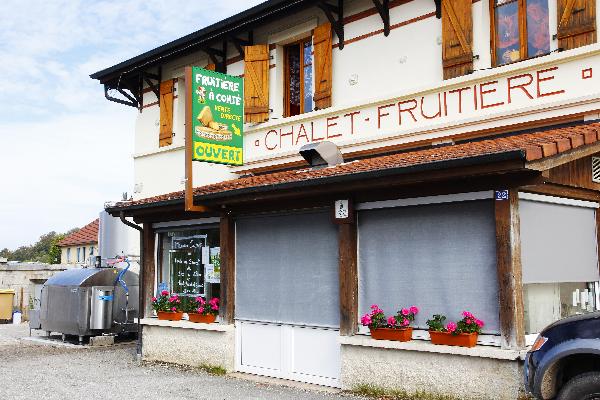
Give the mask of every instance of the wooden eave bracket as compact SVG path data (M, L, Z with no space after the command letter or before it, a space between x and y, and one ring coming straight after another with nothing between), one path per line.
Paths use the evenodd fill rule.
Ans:
M212 47L205 47L201 49L207 53L210 58L215 65L215 69L217 72L226 73L227 67L227 40L223 40L221 49L216 49Z
M144 71L140 72L140 78L142 81L142 85L141 87L143 91L143 82L145 82L156 96L158 101L160 100L160 85L162 78L162 74L161 67L159 67L157 74L155 74Z
M242 39L238 37L235 35L230 36L229 39L232 43L238 52L241 58L245 58L245 51L244 47L246 46L250 46L254 44L253 32L252 30L248 32L248 38L246 39Z
M372 1L376 8L382 20L384 27L384 36L388 36L390 32L390 19L389 4L389 0L372 0Z
M104 86L105 98L110 101L120 104L133 107L138 108L139 104L138 98L136 98L133 92L130 94L126 92L123 88L110 88L109 84L105 83ZM116 90L128 100L121 99L113 96L108 93L110 89L114 89Z
M436 8L436 17L437 19L441 19L442 17L442 0L434 0Z
M343 0L337 0L337 6L331 4L326 1L320 0L317 5L325 14L331 24L333 29L338 37L338 46L340 50L344 48L344 29L343 6Z

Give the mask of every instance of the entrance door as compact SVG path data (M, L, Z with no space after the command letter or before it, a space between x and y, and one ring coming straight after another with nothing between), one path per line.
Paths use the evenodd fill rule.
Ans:
M312 212L281 215L266 215L239 219L236 226L236 366L239 371L336 387L340 385L339 304L339 286L337 229L332 223L328 212Z

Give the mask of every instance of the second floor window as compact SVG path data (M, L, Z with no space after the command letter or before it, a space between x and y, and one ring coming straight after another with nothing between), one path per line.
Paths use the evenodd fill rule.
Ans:
M285 117L293 116L312 111L313 107L313 64L312 59L313 55L312 42L311 37L298 42L285 46Z
M493 12L492 34L494 39L493 53L494 65L502 65L550 53L549 13L548 0L491 0Z

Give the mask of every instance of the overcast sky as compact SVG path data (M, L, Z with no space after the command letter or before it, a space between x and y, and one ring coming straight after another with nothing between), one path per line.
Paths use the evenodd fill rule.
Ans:
M0 70L0 248L12 249L34 243L41 235L50 231L64 232L74 227L81 227L97 217L105 201L118 200L123 192L131 192L133 183L133 138L136 109L104 100L103 86L89 78L89 74L113 65L258 4L261 0L169 0L114 0L110 1L70 0L1 0L0 5L0 51L2 55Z

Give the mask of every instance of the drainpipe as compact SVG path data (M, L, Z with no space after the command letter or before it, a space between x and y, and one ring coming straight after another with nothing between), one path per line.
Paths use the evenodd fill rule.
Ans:
M143 285L144 257L144 246L143 229L137 225L125 219L124 211L120 211L120 218L121 222L130 227L139 231L140 235L140 269L138 287L138 325L137 329L138 331L137 354L138 360L141 360L142 354L142 330L140 321L143 310L143 289L142 291Z

